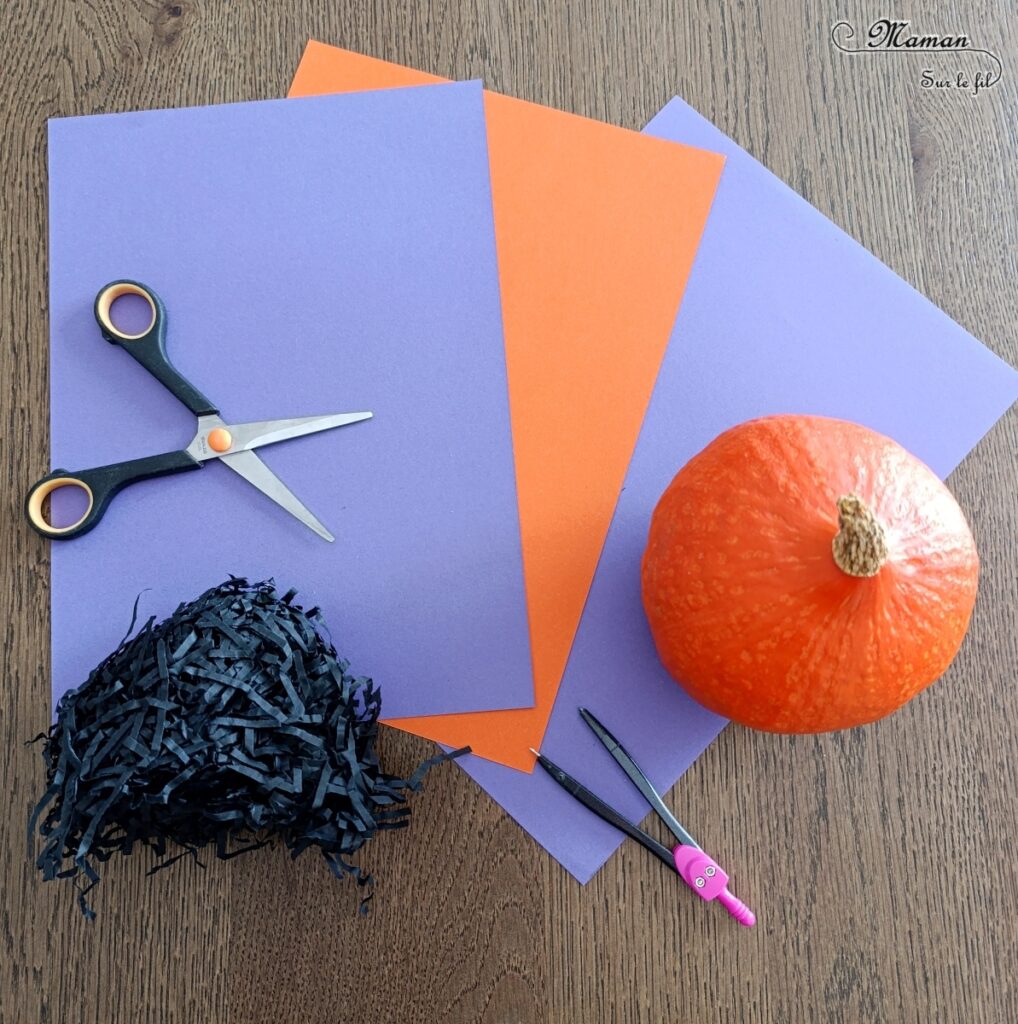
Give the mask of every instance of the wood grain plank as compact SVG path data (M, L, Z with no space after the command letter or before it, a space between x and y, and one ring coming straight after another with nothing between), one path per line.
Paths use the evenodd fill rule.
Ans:
M234 954L238 961L259 967L231 973L231 1009L233 1020L271 1023L291 1017L314 1024L358 1024L366 1020L543 1021L544 963L534 952L543 948L543 908L534 884L540 853L453 765L440 765L429 774L424 792L413 797L412 828L378 836L356 859L374 875L376 888L367 916L357 916L359 894L353 882L334 881L320 858L310 854L293 864L283 851L237 863L233 891ZM381 753L396 771L407 773L434 749L425 741L386 729Z

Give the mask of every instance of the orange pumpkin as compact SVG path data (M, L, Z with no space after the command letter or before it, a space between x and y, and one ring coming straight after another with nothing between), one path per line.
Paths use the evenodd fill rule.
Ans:
M814 416L784 415L750 421L721 434L678 473L655 508L642 567L643 602L657 649L666 668L696 700L717 713L758 729L805 734L849 727L885 717L940 676L954 659L968 626L977 591L978 559L971 533L956 501L930 469L892 440L854 423Z

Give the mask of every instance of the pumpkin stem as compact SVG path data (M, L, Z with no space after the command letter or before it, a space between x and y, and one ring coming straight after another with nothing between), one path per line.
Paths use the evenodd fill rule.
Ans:
M884 529L861 499L853 493L838 499L839 531L832 541L833 557L839 568L848 575L863 578L875 576L887 560L888 552Z

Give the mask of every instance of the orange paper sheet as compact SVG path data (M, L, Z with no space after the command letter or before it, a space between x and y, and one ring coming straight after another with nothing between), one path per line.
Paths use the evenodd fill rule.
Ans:
M534 766L528 748L540 746L597 564L723 166L723 157L491 92L484 93L525 578L535 682L535 707L526 709L390 720L390 725L454 746L470 745L477 755L529 772ZM417 85L443 81L435 76L310 41L289 91L291 97Z

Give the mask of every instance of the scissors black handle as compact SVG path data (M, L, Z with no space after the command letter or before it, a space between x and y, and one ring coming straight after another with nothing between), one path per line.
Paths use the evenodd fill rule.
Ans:
M126 486L138 481L199 468L203 465L186 451L182 450L79 471L55 470L37 482L29 492L26 501L26 513L32 527L42 536L56 540L72 539L88 532L99 522L113 497ZM75 522L63 527L51 525L43 515L43 503L52 492L65 487L75 487L83 491L87 500L87 508L83 515Z
M104 286L97 295L94 307L95 316L105 340L120 347L145 368L198 417L218 413L217 408L174 367L167 356L165 345L167 313L162 301L152 289L135 281L118 280ZM111 317L111 309L115 300L126 295L136 295L147 301L151 310L151 320L146 329L138 334L128 334L115 327Z

